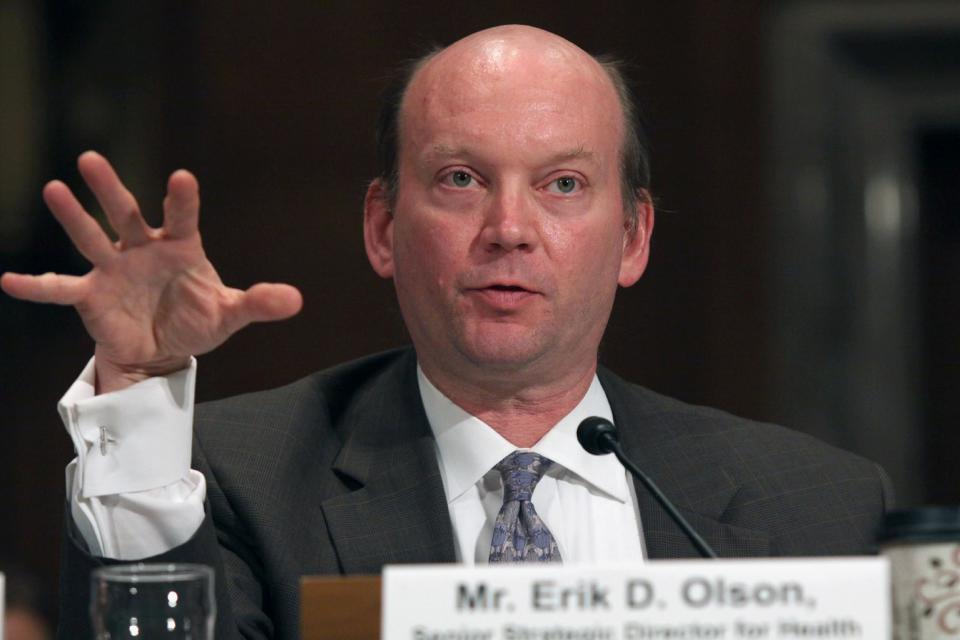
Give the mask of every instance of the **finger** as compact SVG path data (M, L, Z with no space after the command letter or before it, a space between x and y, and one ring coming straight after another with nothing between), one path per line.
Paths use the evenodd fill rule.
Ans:
M82 154L78 160L78 167L82 176L102 207L110 223L124 245L129 247L142 245L150 240L150 229L143 219L138 205L134 197L125 187L108 161L97 152L89 151Z
M170 238L183 238L198 232L198 223L200 202L199 197L199 187L196 178L188 171L182 169L173 173L168 181L167 195L164 201L164 227L165 235Z
M303 303L301 293L294 287L284 284L260 283L241 293L230 313L225 316L228 332L232 333L252 322L263 322L280 320L288 318L299 312Z
M52 181L46 185L43 191L44 200L54 216L70 238L77 250L88 260L95 265L103 264L116 256L116 250L107 235L94 218L86 212L68 187L60 181Z
M87 295L88 287L88 281L82 277L47 273L39 276L11 273L4 273L0 279L0 288L12 297L33 302L66 305L74 305L78 303Z

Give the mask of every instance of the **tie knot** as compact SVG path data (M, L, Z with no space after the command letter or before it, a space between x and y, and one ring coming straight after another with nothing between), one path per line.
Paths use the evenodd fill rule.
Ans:
M554 463L546 457L532 452L515 451L494 467L500 473L504 487L504 503L512 501L529 501L535 487L541 478Z

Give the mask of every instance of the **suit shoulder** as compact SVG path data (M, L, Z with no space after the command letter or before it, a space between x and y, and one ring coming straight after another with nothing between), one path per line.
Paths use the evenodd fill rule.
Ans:
M781 426L741 418L721 410L688 404L656 393L605 372L601 377L625 446L640 455L653 471L652 476L665 481L682 505L718 521L768 536L771 554L780 555L821 555L871 553L884 511L891 506L892 495L886 474L873 462L804 434Z
M705 460L722 462L732 475L755 477L758 471L765 470L774 473L788 469L817 467L822 473L876 478L885 481L883 473L874 462L799 431L775 424L744 418L719 409L687 403L658 393L639 385L625 381L607 372L602 379L614 406L619 405L630 423L642 424L644 428L664 430L659 436L674 442L678 450L702 451Z
M335 423L339 415L346 411L359 395L380 379L397 369L406 369L416 359L411 348L399 348L371 355L319 371L281 387L239 395L198 404L196 408L195 426L201 433L212 424L257 424L262 423L318 426L323 423Z

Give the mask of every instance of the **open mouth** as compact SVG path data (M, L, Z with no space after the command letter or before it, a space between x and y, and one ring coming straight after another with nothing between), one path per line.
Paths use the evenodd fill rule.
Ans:
M487 289L499 291L518 292L528 292L528 290L522 287L513 285L491 285L493 286L487 287Z

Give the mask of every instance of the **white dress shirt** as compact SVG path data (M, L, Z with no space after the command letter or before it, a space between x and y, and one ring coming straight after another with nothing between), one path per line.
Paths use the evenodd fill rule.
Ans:
M121 391L95 396L93 359L57 405L78 455L66 468L67 489L74 521L93 554L130 561L162 553L191 539L204 518L205 481L202 474L189 468L196 360L185 370L163 377L148 379ZM611 409L596 376L582 401L531 449L557 463L537 485L531 501L555 537L564 562L637 561L644 557L639 513L632 483L613 456L591 456L576 443L576 427L583 418L594 415L611 419ZM427 417L436 437L437 453L455 536L458 562L486 564L493 525L502 503L502 481L493 466L516 449L486 424L459 408L434 387L418 368L418 382Z
M92 554L123 560L136 560L159 554L188 541L198 529L204 518L205 479L202 474L190 468L196 361L192 358L188 368L165 377L151 378L116 392L95 395L95 370L93 358L59 402L58 408L78 456L66 467L67 488L73 519Z
M534 507L555 538L564 563L584 563L640 561L644 556L639 515L633 489L624 469L612 455L595 456L588 453L577 443L576 430L583 418L598 416L612 420L612 412L599 380L595 377L581 402L530 449L556 463L536 485L531 499ZM481 420L469 414L449 400L432 384L418 367L419 388L428 419L436 439L439 463L457 545L457 560L466 564L487 564L494 523L503 501L503 485L499 474L493 467L517 448Z

